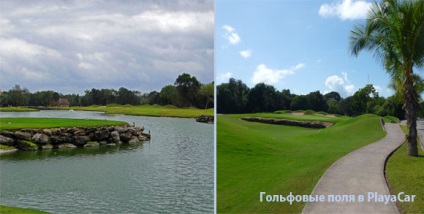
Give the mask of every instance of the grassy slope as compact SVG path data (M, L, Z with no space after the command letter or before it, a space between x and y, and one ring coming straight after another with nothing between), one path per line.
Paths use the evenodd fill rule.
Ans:
M0 205L0 213L3 214L44 214L48 212L46 212L40 211L32 209L17 208L13 207L6 206Z
M402 213L424 213L424 169L424 153L419 147L419 157L412 157L407 155L407 143L404 143L389 159L386 166L386 176L390 185L391 189L391 193L396 195L401 192L403 192L407 195L416 195L415 201L410 203L397 203ZM402 127L406 132L406 126Z
M238 118L247 115L220 115L217 119L217 211L221 213L229 212L234 213L260 213L271 212L300 213L305 203L295 203L291 206L287 203L275 203L259 202L259 195L261 191L270 194L288 195L291 191L295 194L310 194L321 176L329 166L338 159L353 150L382 138L386 135L382 130L377 116L366 115L356 118L330 118L333 122L337 121L336 125L330 128L318 130L304 128L255 123L239 120ZM254 114L258 116L264 116L268 114Z
M126 124L125 122L115 121L97 120L75 119L51 118L0 118L0 130L18 129L25 128L43 128L66 127L72 127L76 126L83 127L90 127L104 125L108 126L113 125L121 125Z
M206 115L210 116L214 115L214 109L200 109L192 107L193 108L178 108L174 106L147 105L134 106L128 105L121 105L113 104L106 106L100 106L78 107L71 107L66 109L82 110L91 111L100 111L105 112L109 114L123 114L130 115L147 116L170 117L195 118L200 115Z

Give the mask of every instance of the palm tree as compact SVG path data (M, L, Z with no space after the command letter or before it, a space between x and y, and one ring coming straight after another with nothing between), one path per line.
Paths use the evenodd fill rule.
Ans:
M367 50L372 52L377 59L381 61L384 66L399 90L403 94L405 114L409 131L407 136L408 144L408 155L413 156L418 156L417 139L417 130L416 125L417 115L419 108L419 96L415 88L413 68L422 68L424 63L424 1L420 0L402 1L404 0L387 0L382 4L374 3L369 12L365 24L356 25L351 32L350 41L350 49L352 54L357 56L361 50Z

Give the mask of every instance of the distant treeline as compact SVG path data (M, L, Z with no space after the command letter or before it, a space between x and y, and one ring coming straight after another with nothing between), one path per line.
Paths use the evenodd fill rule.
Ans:
M183 73L176 80L173 85L167 85L162 88L160 92L156 91L142 94L140 91L133 91L121 86L118 90L112 89L96 89L86 90L84 95L72 94L64 94L50 90L46 91L39 91L32 93L27 89L16 84L11 90L0 93L0 106L37 106L54 107L60 105L59 101L62 102L66 99L68 106L81 106L100 105L117 104L126 105L124 104L139 105L146 104L173 105L179 107L184 107L211 108L214 106L213 98L214 92L214 83L202 84L198 81L196 77Z
M312 110L318 112L320 111L335 114L351 116L355 116L367 113L377 114L381 116L391 115L404 120L405 113L402 108L403 104L396 96L391 96L387 98L381 97L372 85L367 85L350 96L346 98L342 98L338 92L330 92L322 95L319 91L312 92L306 95L300 95L292 94L287 88L280 91L276 90L273 86L262 83L257 84L252 88L250 88L240 80L236 80L232 77L228 83L223 83L217 86L217 113L245 113L268 112L273 112L279 110ZM420 114L423 115L424 103L421 101L421 110Z

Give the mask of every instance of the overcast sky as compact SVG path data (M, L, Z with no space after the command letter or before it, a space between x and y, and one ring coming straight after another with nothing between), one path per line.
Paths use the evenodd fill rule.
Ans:
M374 58L371 53L365 51L360 53L358 57L350 55L349 46L349 40L350 32L355 24L364 23L369 8L373 0L296 0L272 0L268 1L254 0L240 0L236 1L216 0L215 29L216 27L215 46L216 56L215 63L217 84L225 82L230 78L240 79L250 87L261 82L275 86L277 90L287 89L296 94L306 94L318 90L322 93L337 91L344 97L349 96L367 84L372 84L384 98L394 93L388 86L390 78L379 61Z
M91 1L79 0L31 1L1 0L0 8L0 89L7 91L17 83L33 92L43 90L53 90L63 93L76 93L83 94L85 90L93 88L115 88L124 87L144 93L159 89L168 84L173 84L178 75L185 73L196 76L201 83L208 83L214 80L214 4L213 0L155 0L131 1L95 0Z

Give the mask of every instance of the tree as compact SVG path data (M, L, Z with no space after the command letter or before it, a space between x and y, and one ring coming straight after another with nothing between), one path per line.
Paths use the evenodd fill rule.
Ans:
M199 93L207 98L206 99L205 109L207 109L209 102L213 102L214 88L214 82L207 84L201 86Z
M29 98L30 92L25 88L21 88L21 86L17 84L13 88L9 90L8 95L10 105L15 106L27 106L29 102L30 96Z
M365 24L356 25L351 32L350 41L350 50L356 57L362 49L372 51L377 59L381 60L387 71L395 81L397 81L403 93L405 114L409 131L407 136L408 146L408 155L413 156L418 156L417 139L417 130L416 123L419 106L419 96L414 87L413 74L413 67L418 68L423 67L424 61L424 1L410 1L388 0L381 4L375 3L370 10Z
M235 80L234 78L230 78L228 83L224 83L218 86L217 87L217 113L243 113L247 112L248 94L250 90L241 80Z
M191 77L188 73L184 73L180 75L179 75L176 80L174 84L183 102L184 107L192 106L195 101L196 95L197 95L200 88L200 83L195 76Z
M179 101L180 99L177 91L175 86L171 85L167 85L162 88L159 95L161 105L173 105L179 107L180 105Z
M278 110L277 107L276 103L277 97L277 92L274 87L270 85L266 85L265 83L259 83L255 85L255 87L251 89L248 95L248 105L250 112L272 112Z
M311 109L315 111L326 111L328 107L323 95L318 91L314 91L316 92L312 92L306 95L306 98L310 106L310 110Z
M307 99L305 95L299 95L295 97L294 98L291 103L291 109L294 110L306 110L311 109L311 106L309 104Z

